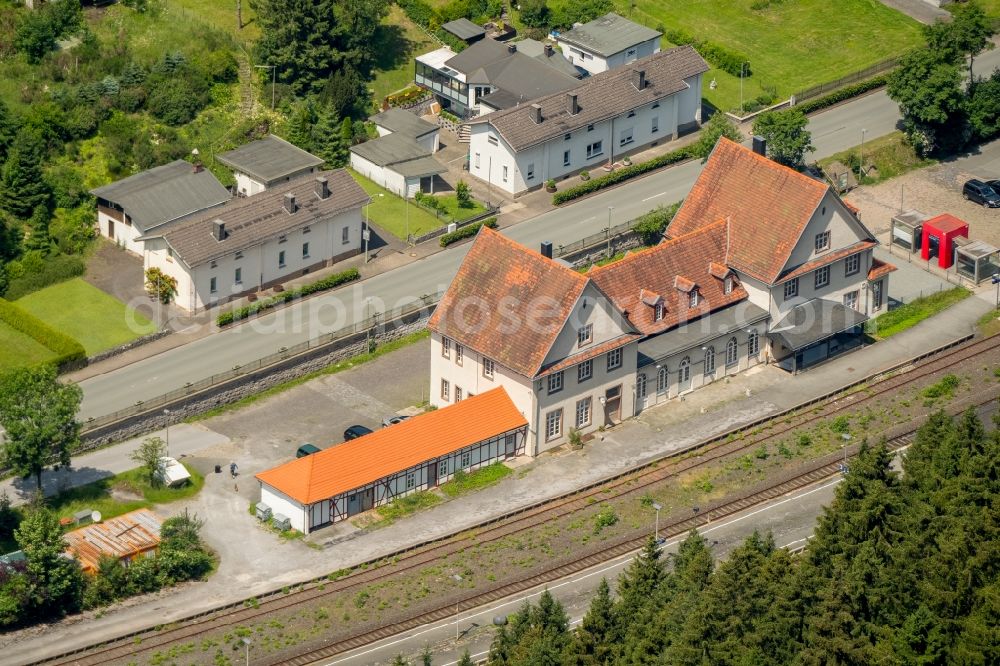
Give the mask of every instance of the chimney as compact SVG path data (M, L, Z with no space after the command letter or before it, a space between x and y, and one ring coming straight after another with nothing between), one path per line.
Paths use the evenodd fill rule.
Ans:
M216 240L220 242L226 238L225 223L219 219L215 219L213 222L213 227L212 232L213 236Z
M752 136L752 151L762 156L766 157L766 141L764 137L758 135Z
M532 119L536 124L540 124L543 120L542 113L542 106L536 103L531 104L532 115Z
M554 258L553 257L553 247L552 242L548 241L543 241L540 247L540 251L543 257L550 259Z
M576 115L579 111L578 98L577 94L573 93L567 93L566 97L567 99L567 112L571 115Z
M507 49L509 54L513 54L517 52L517 48L516 44L510 43L508 44L507 45Z
M192 171L194 173L198 173L203 172L204 168L202 164L203 163L197 162L193 164Z
M636 69L638 70L632 70L632 82L634 86L637 90L643 90L646 86L645 70Z
M544 46L544 53L546 57L551 57L554 53L554 49L552 45L553 44L546 43Z
M294 214L297 208L296 206L295 195L291 193L286 193L284 196L284 209L290 214Z
M330 196L330 192L327 177L317 177L315 180L315 194L321 199L325 200Z

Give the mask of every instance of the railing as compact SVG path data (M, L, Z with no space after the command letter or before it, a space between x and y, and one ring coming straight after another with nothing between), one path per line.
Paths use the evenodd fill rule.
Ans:
M448 232L448 226L442 226L416 237L411 235L408 239L409 245L417 245L432 240L441 236ZM495 216L499 213L499 208L490 206L483 212L455 223L457 228L461 228L488 218Z
M792 95L797 103L863 80L867 79L895 68L899 62L899 58L890 58L874 64L868 67L830 82L820 84L796 93Z
M608 241L631 231L638 220L630 220L630 221L611 227L609 231L607 227L602 231L566 245L559 245L554 252L555 257L562 257Z
M418 312L438 302L444 293L422 295L418 302L373 315L355 323L290 347L281 347L278 352L261 357L228 370L194 382L188 382L182 387L147 400L137 401L133 406L105 415L86 419L82 424L82 432L86 432L115 422L159 409L176 401L219 385L246 374L358 334L383 328L395 321Z

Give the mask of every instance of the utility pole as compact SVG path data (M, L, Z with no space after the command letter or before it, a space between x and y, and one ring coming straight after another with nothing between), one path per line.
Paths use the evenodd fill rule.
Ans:
M863 179L865 175L865 171L863 157L863 152L865 135L867 130L863 128L861 130L861 142L859 152L860 153L859 160L859 184L863 184Z
M607 233L607 257L610 261L611 255L611 223L613 207L609 205L608 210L608 223L606 231Z

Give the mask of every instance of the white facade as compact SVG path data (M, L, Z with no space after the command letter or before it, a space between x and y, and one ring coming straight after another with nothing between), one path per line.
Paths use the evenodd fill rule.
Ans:
M97 225L99 234L105 237L135 254L141 255L143 251L143 243L136 240L141 234L122 211L115 211L98 205L97 212Z
M417 176L411 177L405 177L392 169L391 166L380 166L351 151L350 163L351 168L370 180L400 197L413 198L421 188L421 177Z
M579 45L566 42L561 40L556 36L557 42L563 54L571 64L584 70L592 75L629 64L640 58L660 52L660 38L656 37L637 44L610 56L605 56Z
M307 510L305 506L270 485L261 483L261 503L272 509L272 515L282 515L289 519L290 527L302 533L308 533L307 520Z
M317 172L318 167L308 167L270 182L264 182L253 176L234 169L233 173L236 183L236 188L239 195L246 196L251 196L265 191L269 188L285 183L302 176Z
M145 244L144 268L157 267L177 280L176 304L185 310L194 311L222 303L233 297L299 276L308 271L360 252L362 245L362 216L359 208L295 229L256 245L224 255L213 261L192 267L176 256L163 237L149 239Z
M427 133L414 139L417 143L431 153L437 152L440 148L440 143L439 130L435 130ZM376 123L376 128L379 138L393 133L390 129Z
M516 152L489 122L470 124L469 172L474 176L513 195L543 185L548 179L557 179L584 170L595 171L605 164L655 143L669 141L676 137L680 127L700 122L702 74L684 80L688 86L686 90L637 108L624 111L617 116L552 138Z

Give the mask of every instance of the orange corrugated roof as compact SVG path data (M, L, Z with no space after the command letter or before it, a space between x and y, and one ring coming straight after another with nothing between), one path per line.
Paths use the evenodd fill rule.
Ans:
M110 556L119 559L130 557L155 548L159 546L161 521L154 513L147 509L140 509L107 520L101 523L95 523L67 533L63 535L69 550L77 559L84 570L92 572L97 570L101 556Z
M389 427L257 474L257 479L305 505L331 498L424 462L527 425L527 422L511 401L503 388L498 387L455 404L423 414Z

